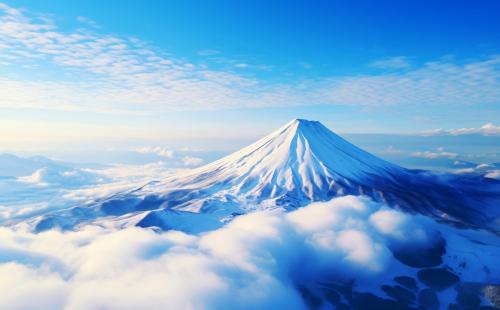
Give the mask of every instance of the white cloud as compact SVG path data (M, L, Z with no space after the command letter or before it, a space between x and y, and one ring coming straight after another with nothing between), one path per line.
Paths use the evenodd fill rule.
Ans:
M378 60L371 63L370 66L373 67L383 69L399 69L406 68L410 66L410 64L407 58L407 57L402 56L398 56L398 57L387 58Z
M203 164L204 160L202 158L191 156L183 156L181 160L184 165L187 166L198 166L202 164Z
M65 300L69 288L61 276L61 275L40 269L34 269L27 266L14 263L9 263L5 264L0 264L0 279L10 279L9 281L0 280L0 290L10 292L2 297L0 303L0 308L13 310L34 309L48 310L53 309L63 309ZM26 297L28 292L29 298Z
M440 104L492 104L498 102L499 89L497 89L500 73L500 56L495 56L490 59L459 65L444 61L426 63L422 67L396 74L389 74L355 77L346 77L333 79L330 85L329 101L333 103L376 105L412 104L429 104L433 105Z
M56 185L62 188L66 188L81 187L89 185L94 185L105 182L104 177L98 175L83 169L75 169L63 167L51 166L50 165L36 170L33 174L18 178L19 181L43 186Z
M166 158L171 159L175 157L175 152L172 150L162 147L144 147L136 149L137 152L145 154L155 154L162 157Z
M388 146L384 151L381 152L384 154L399 154L403 153L403 151L397 148L392 145Z
M488 172L485 175L486 178L497 179L499 179L500 181L500 170L492 170Z
M64 208L77 204L83 204L121 192L140 187L146 182L159 179L182 170L173 168L162 161L143 165L115 165L91 169L75 168L51 164L37 169L29 175L23 177L0 179L0 226L9 221L31 217L42 212Z
M90 26L95 28L99 28L99 27L98 23L91 19L87 17L81 16L79 16L75 19L79 22Z
M244 63L238 63L234 65L236 68L248 68L249 66L248 64Z
M486 136L491 136L500 135L500 126L496 126L492 123L488 123L478 128L467 128L451 129L445 130L447 129L435 129L422 132L425 135L461 135L478 134Z
M206 50L202 50L198 51L198 54L201 56L212 56L220 54L220 51L212 49L204 49Z
M425 158L429 159L444 158L454 159L459 155L456 153L445 151L446 150L442 147L438 147L435 152L429 151L417 152L413 152L410 156L417 157Z
M322 203L316 203L290 213L272 212L259 212L241 216L220 229L200 235L189 235L174 231L158 233L146 229L132 228L115 231L100 227L88 226L73 232L50 231L38 234L0 227L0 288L2 292L0 309L46 309L223 309L228 308L251 309L302 309L306 308L297 289L298 285L313 286L321 282L354 281L356 290L369 291L401 274L414 274L414 268L405 267L391 255L390 245L393 239L413 247L416 241L427 240L439 224L421 217L403 214L363 198L349 196ZM487 281L499 276L500 270L496 263L499 248L465 241L462 231L450 240L447 255L453 258L446 262L451 268L466 260L467 267L459 267L465 282L472 278ZM491 236L483 232L472 232L486 242ZM482 261L480 265L469 257L481 253ZM473 253L463 252L463 245ZM483 263L487 263L489 270L485 272Z
M247 308L249 304L258 308L272 308L276 306L299 309L304 307L292 279L305 279L325 273L332 275L324 263L329 261L329 266L335 266L344 273L353 268L364 270L364 276L371 278L385 269L391 258L388 249L371 233L360 227L356 230L344 222L338 223L333 218L347 218L354 215L360 207L366 213L370 207L362 206L366 201L348 197L300 210L302 214L319 208L336 215L322 220L324 228L307 231L296 230L301 218L290 213L291 223L284 214L256 213L240 217L221 229L199 236L186 235L178 232L156 234L149 230L131 228L119 231L110 231L95 227L88 227L80 231L64 233L53 231L36 235L0 228L1 245L10 249L21 249L37 258L31 258L25 254L6 256L6 249L0 255L0 275L0 288L23 282L24 293L21 297L17 291L5 290L0 303L1 308L21 308L32 305L23 296L42 296L48 308L69 308L73 309L94 308L124 309L151 308L192 308L217 309L230 307L235 308ZM334 246L326 246L321 237L325 229L331 231L330 239ZM296 268L304 259L310 263L307 267L312 273L302 273L302 268ZM55 261L60 263L50 266L47 261ZM311 215L306 221L314 220Z
M427 151L423 152L414 152L413 151L412 156L417 157L432 159L441 158L450 158L452 159L457 157L458 155L457 153L447 152L434 152Z
M60 69L64 81L52 81L48 78L26 79L3 76L0 80L0 107L26 108L130 114L139 113L155 113L176 110L244 108L249 107L290 106L320 104L345 105L369 105L430 104L476 104L480 105L497 103L500 96L500 56L495 56L458 65L446 60L430 62L419 67L407 68L401 72L384 73L373 75L325 77L320 79L293 81L286 84L269 81L236 73L229 68L225 71L212 69L208 66L177 59L137 39L104 34L81 28L74 31L61 31L53 21L3 5L0 9L5 14L0 17L0 42L2 58L9 63L30 66L49 63ZM398 57L377 64L402 68L407 60L403 57ZM255 65L247 69L255 69Z
M414 222L410 216L404 213L391 209L383 208L371 214L369 218L370 223L381 233L395 239L402 240L425 241L426 237L426 233L419 227Z
M469 174L471 173L481 175L486 178L493 179L499 179L500 181L500 170L496 168L498 168L498 164L484 164L484 163L478 165L474 167L467 168L454 170L453 172L459 174Z
M198 157L186 155L181 157L177 156L176 152L167 148L158 146L156 147L144 147L136 149L135 151L140 153L147 154L154 154L163 157L167 159L177 159L180 165L192 167L193 166L198 166L204 163L203 159ZM187 149L183 149L180 151L191 151L193 150Z

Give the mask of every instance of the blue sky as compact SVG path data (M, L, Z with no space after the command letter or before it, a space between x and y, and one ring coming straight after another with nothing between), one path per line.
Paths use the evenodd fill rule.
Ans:
M418 133L435 129L451 130L465 128L478 132L487 123L494 125L489 134L500 132L500 28L498 1L167 1L6 1L0 8L0 132L4 138L0 143L0 149L59 148L76 143L80 146L141 143L160 144L220 140L254 139L295 117L320 120L333 129L342 133Z

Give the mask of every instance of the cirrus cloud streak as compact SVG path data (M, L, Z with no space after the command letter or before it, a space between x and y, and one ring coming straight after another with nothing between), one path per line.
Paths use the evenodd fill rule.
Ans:
M193 63L175 57L135 38L99 33L94 29L79 28L73 31L63 31L49 18L0 4L0 39L1 61L3 65L41 66L49 64L59 70L63 78L23 78L8 76L0 77L0 107L102 112L107 113L155 113L159 111L208 110L248 107L293 106L321 104L375 106L385 105L440 104L488 104L497 103L500 96L500 56L495 55L482 59L461 64L456 64L448 60L438 60L408 69L406 58L402 57L373 62L379 66L404 69L371 75L351 76L333 76L316 79L296 79L286 83L268 81L251 74L244 74L231 68L213 69L211 64Z

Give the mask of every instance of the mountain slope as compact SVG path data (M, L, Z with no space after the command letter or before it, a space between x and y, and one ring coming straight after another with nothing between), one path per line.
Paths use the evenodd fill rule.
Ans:
M343 192L350 184L360 182L368 176L379 176L383 178L391 178L392 174L405 174L407 170L382 160L354 146L335 134L318 122L297 119L292 121L273 133L251 145L220 160L180 176L170 178L147 185L140 192L149 193L169 192L171 188L180 188L204 191L209 193L222 192L233 195L252 203L259 203L263 200L287 196L296 200L295 204L324 199Z
M462 176L438 175L424 171L412 171L387 162L364 151L346 141L318 122L296 119L255 143L215 162L183 174L148 183L142 187L115 195L87 206L80 206L40 217L33 221L37 231L59 226L63 228L72 228L78 225L96 221L104 225L136 225L148 227L155 226L164 229L171 229L184 217L194 225L183 225L183 230L200 231L200 221L193 220L197 214L210 214L211 222L223 223L240 214L260 209L279 209L291 210L305 205L313 201L324 201L336 196L351 194L369 196L373 199L409 212L430 215L440 219L464 225L485 226L498 231L499 181L480 178L469 180Z

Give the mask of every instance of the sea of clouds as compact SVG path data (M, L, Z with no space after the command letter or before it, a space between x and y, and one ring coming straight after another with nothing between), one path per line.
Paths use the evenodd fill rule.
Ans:
M361 197L347 196L325 202L315 203L290 213L263 211L241 216L219 229L195 236L176 231L158 233L153 230L133 227L121 230L112 230L95 226L88 226L78 231L62 232L54 230L38 234L19 229L0 227L0 309L277 309L306 309L299 287L307 286L313 291L316 284L325 282L352 283L357 290L380 294L380 284L390 283L395 275L415 276L416 270L401 263L392 256L391 249L400 246L430 246L441 236L447 240L446 264L460 272L461 279L490 282L500 278L500 266L494 263L500 254L498 238L486 232L461 230L442 225L420 216L408 215ZM459 267L464 260L468 263L466 268ZM470 241L479 237L483 244ZM483 268L488 264L488 272Z
M82 204L122 191L143 185L152 179L159 179L181 169L171 167L162 161L139 165L130 165L118 164L95 168L83 168L66 165L59 165L52 162L37 168L25 175L19 176L2 176L0 170L0 225L4 225L42 213L78 204Z

